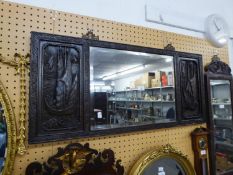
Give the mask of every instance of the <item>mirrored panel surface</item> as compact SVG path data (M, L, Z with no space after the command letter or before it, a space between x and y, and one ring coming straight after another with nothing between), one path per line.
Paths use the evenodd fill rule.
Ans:
M121 50L94 47L90 47L90 86L91 98L93 109L91 117L91 130L99 130L124 127L132 126L145 125L157 123L166 123L175 121L175 91L173 57L171 56Z
M146 167L142 173L142 175L161 175L167 175L165 174L172 175L187 175L182 167L175 159L167 157L163 157L165 158L161 158L153 162L147 167Z
M210 80L211 97L212 101L211 103L212 105L212 112L214 121L215 139L215 145L216 153L215 151L216 161L216 174L219 175L231 172L233 173L233 140L232 133L233 135L232 124L232 109L231 102L230 85L230 81L228 80Z
M4 112L1 103L0 106L0 175L2 171L3 170L6 156L5 157L6 153L7 139L7 134L6 121L4 116Z

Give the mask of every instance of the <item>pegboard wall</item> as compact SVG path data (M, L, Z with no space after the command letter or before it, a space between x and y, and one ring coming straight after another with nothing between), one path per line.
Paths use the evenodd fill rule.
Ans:
M77 37L81 37L83 33L87 33L87 29L93 29L95 34L99 36L101 40L128 44L144 46L155 48L163 48L170 40L177 51L181 51L202 54L204 66L210 60L216 50L219 54L220 58L228 64L228 53L227 48L218 49L214 48L205 40L187 36L136 26L83 16L34 7L18 4L2 1L0 1L0 53L6 58L10 60L16 52L25 55L30 52L30 32L34 31L58 34ZM17 155L15 162L13 175L24 175L26 166L33 161L46 161L48 157L56 153L58 147L63 147L70 142L90 143L90 147L100 151L106 148L110 148L114 150L118 159L121 159L127 173L138 158L145 152L154 147L169 143L180 150L187 155L193 164L193 156L190 133L199 125L154 130L101 137L90 138L33 145L27 145L27 153L22 156ZM16 116L16 122L19 123L19 77L16 73L15 69L7 66L0 63L0 78L6 88L11 100ZM27 78L27 89L29 84Z

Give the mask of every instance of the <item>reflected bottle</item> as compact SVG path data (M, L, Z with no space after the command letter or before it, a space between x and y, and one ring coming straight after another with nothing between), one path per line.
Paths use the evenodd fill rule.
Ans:
M174 82L173 81L173 73L172 72L168 72L168 77L167 75L168 79L167 77L168 81L168 84L167 82L168 86L173 86Z
M162 72L161 80L162 86L163 87L168 85L168 83L167 76L165 72Z

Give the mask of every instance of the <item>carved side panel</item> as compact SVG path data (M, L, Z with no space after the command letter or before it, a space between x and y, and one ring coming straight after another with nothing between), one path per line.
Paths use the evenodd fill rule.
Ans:
M202 108L203 102L202 95L203 85L203 81L201 72L202 68L201 66L200 59L196 58L197 59L187 58L179 58L178 61L178 69L177 73L179 94L178 97L181 120L191 119L195 119L203 117L203 106Z
M32 51L31 64L30 87L30 121L29 125L30 129L29 134L29 142L36 142L52 140L56 140L64 138L69 138L77 132L83 131L84 127L81 107L81 90L82 82L81 77L82 49L82 45L73 42L73 38L37 33L32 33ZM74 134L69 135L70 131ZM60 133L60 136L56 135Z
M77 129L77 124L80 123L79 107L80 101L79 91L80 75L79 73L80 69L80 56L81 48L78 46L65 46L62 44L57 44L45 42L46 43L41 43L41 47L40 58L42 64L38 67L42 67L42 73L40 78L42 79L41 87L42 93L41 100L42 104L42 131L48 131L68 129Z

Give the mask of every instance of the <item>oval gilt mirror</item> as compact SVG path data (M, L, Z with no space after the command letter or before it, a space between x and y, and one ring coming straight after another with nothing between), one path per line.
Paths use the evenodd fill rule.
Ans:
M169 145L167 145L162 148L151 151L140 158L133 167L131 171L130 170L130 175L181 175L196 175L195 171L186 156L184 156L181 152L176 150Z
M16 130L15 119L12 107L8 96L0 80L0 174L5 175L10 175L13 167L16 150Z

